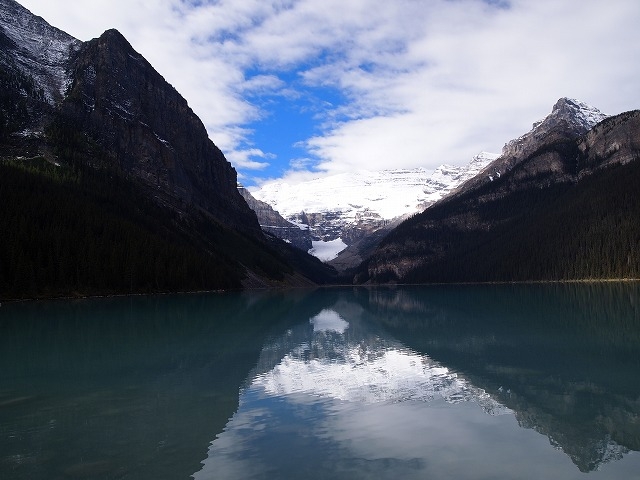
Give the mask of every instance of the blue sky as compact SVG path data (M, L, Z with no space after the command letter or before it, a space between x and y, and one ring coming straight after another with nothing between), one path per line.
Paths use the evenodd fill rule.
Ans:
M464 164L482 150L499 153L504 143L528 131L533 123L546 115L559 97L568 96L584 101L611 115L640 107L640 28L640 2L625 0L375 0L17 0L24 6L82 41L96 37L109 28L117 28L186 99L204 123L211 137L238 171L240 181L248 186L284 178L291 182L352 170L421 167L432 169L443 163Z

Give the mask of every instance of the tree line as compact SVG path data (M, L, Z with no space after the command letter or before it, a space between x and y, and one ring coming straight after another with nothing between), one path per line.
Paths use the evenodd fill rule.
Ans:
M4 205L0 212L0 223L3 231L0 237L0 296L7 298L24 298L61 295L82 295L100 293L129 293L184 290L240 288L241 270L220 256L197 247L175 233L175 219L170 211L157 207L136 192L135 188L115 176L82 175L62 166L54 166L42 159L0 162L0 196Z
M640 188L640 166L637 161L625 165L611 167L599 174L584 178L577 184L561 184L543 189L532 189L508 196L481 208L480 214L490 218L511 218L505 223L498 222L487 231L458 231L441 226L427 230L430 241L445 248L445 255L417 267L402 280L408 282L426 282L529 281L640 278ZM513 211L518 211L519 215L511 216Z

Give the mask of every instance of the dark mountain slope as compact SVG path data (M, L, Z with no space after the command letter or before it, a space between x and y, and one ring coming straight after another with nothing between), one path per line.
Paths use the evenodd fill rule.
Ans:
M72 83L55 120L53 131L65 130L80 131L106 151L100 166L108 166L133 175L151 190L164 203L177 210L183 209L185 205L196 205L223 223L259 235L260 231L255 214L248 207L236 189L236 172L220 151L209 139L203 124L189 107L185 99L155 71L147 61L133 49L123 36L115 30L109 30L99 38L85 43L71 58Z
M241 262L262 278L282 282L292 270L279 255L252 239L197 213L181 218L175 212L157 204L144 195L137 184L120 177L89 169L75 170L62 166L56 167L41 159L0 162L0 194L4 202L0 215L3 233L0 237L0 298L28 298L45 296L156 292L191 290L238 289L242 287L245 275Z
M302 229L297 225L285 219L267 203L257 200L247 189L242 186L238 186L238 190L245 200L250 208L256 213L259 223L263 231L287 242L301 250L307 253L312 247L312 241L311 234L309 229Z
M489 166L485 174L473 179L458 193L403 223L384 240L376 252L361 268L355 281L390 282L466 282L640 278L640 222L640 191L637 187L640 176L640 149L637 144L640 133L640 111L633 111L604 120L585 135L576 138L561 125L529 145L524 156L509 158L503 155Z
M38 138L29 139L27 133L31 129L37 129L42 118L53 111L45 99L43 90L37 86L33 78L29 75L24 73L18 66L13 55L17 47L12 39L11 39L0 29L0 152L7 154L33 154L38 148L33 144L38 142Z
M333 273L311 262L303 261L287 245L276 245L263 235L256 217L237 190L235 170L209 138L206 129L178 92L115 30L109 30L99 38L83 43L51 26L12 0L0 0L0 143L1 191L3 200L0 248L0 298L85 294L120 293L297 285L328 281Z
M57 103L61 100L68 78L66 71L70 54L80 46L81 42L37 17L13 0L0 0L0 153L34 154L42 144L44 126L48 123Z

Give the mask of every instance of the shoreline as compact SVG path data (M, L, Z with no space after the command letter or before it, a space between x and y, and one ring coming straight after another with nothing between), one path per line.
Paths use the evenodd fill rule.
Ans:
M635 283L640 282L640 278L614 278L610 279L581 279L559 280L533 280L511 281L465 282L402 283L370 284L338 284L314 285L295 287L287 287L279 286L224 290L183 290L159 292L115 293L64 295L46 295L27 298L0 298L0 308L5 304L11 304L27 302L62 300L77 300L107 298L151 296L211 294L219 294L268 291L282 291L325 288L386 288L427 286L470 286L493 285L532 285L555 284L589 284L612 283Z

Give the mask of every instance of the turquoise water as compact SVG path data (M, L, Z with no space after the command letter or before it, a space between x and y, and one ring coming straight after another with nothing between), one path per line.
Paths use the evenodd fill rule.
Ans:
M3 304L0 308L0 479L115 479L322 478L537 479L541 478L640 479L640 285L608 284L327 289L311 291L160 296Z

